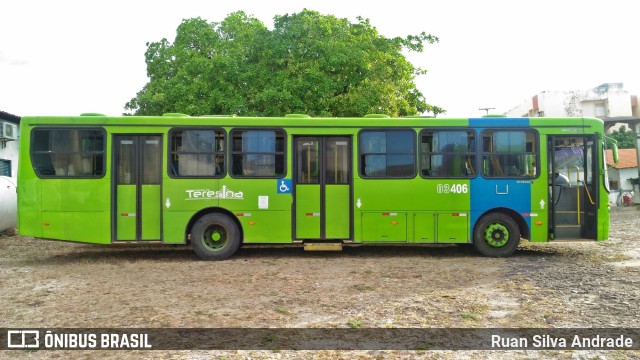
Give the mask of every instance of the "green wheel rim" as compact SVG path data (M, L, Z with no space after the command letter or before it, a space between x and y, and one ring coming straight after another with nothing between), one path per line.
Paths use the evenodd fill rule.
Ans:
M484 234L484 239L488 245L495 248L499 248L505 246L508 242L510 238L510 235L508 227L501 223L493 223L486 227Z
M204 234L201 240L202 245L206 248L211 251L218 251L225 247L228 241L229 236L225 228L221 226L217 225L213 225L208 227Z

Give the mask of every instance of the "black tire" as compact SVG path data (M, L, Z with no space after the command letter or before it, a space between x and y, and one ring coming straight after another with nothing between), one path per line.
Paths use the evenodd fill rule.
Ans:
M474 231L474 246L481 254L491 257L506 257L512 255L517 248L520 242L520 230L516 222L509 216L502 213L496 212L485 215L481 218L476 225Z
M191 234L191 242L194 252L204 260L223 260L232 256L238 249L240 245L240 230L236 222L228 216L220 213L212 213L204 216L197 220L192 229Z

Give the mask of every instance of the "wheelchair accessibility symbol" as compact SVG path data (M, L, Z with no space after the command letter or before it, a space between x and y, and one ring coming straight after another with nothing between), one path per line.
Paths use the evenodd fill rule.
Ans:
M291 179L278 179L277 182L277 193L280 194L291 194L292 192L292 184Z

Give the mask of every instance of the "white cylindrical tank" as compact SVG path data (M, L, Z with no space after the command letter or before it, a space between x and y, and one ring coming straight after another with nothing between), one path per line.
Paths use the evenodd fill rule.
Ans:
M12 178L4 176L0 176L0 232L16 226L17 214L17 199L16 184Z

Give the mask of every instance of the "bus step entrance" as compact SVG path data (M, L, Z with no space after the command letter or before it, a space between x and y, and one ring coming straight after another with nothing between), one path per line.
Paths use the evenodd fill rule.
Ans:
M305 242L304 245L304 250L307 251L341 251L342 249L342 242Z

